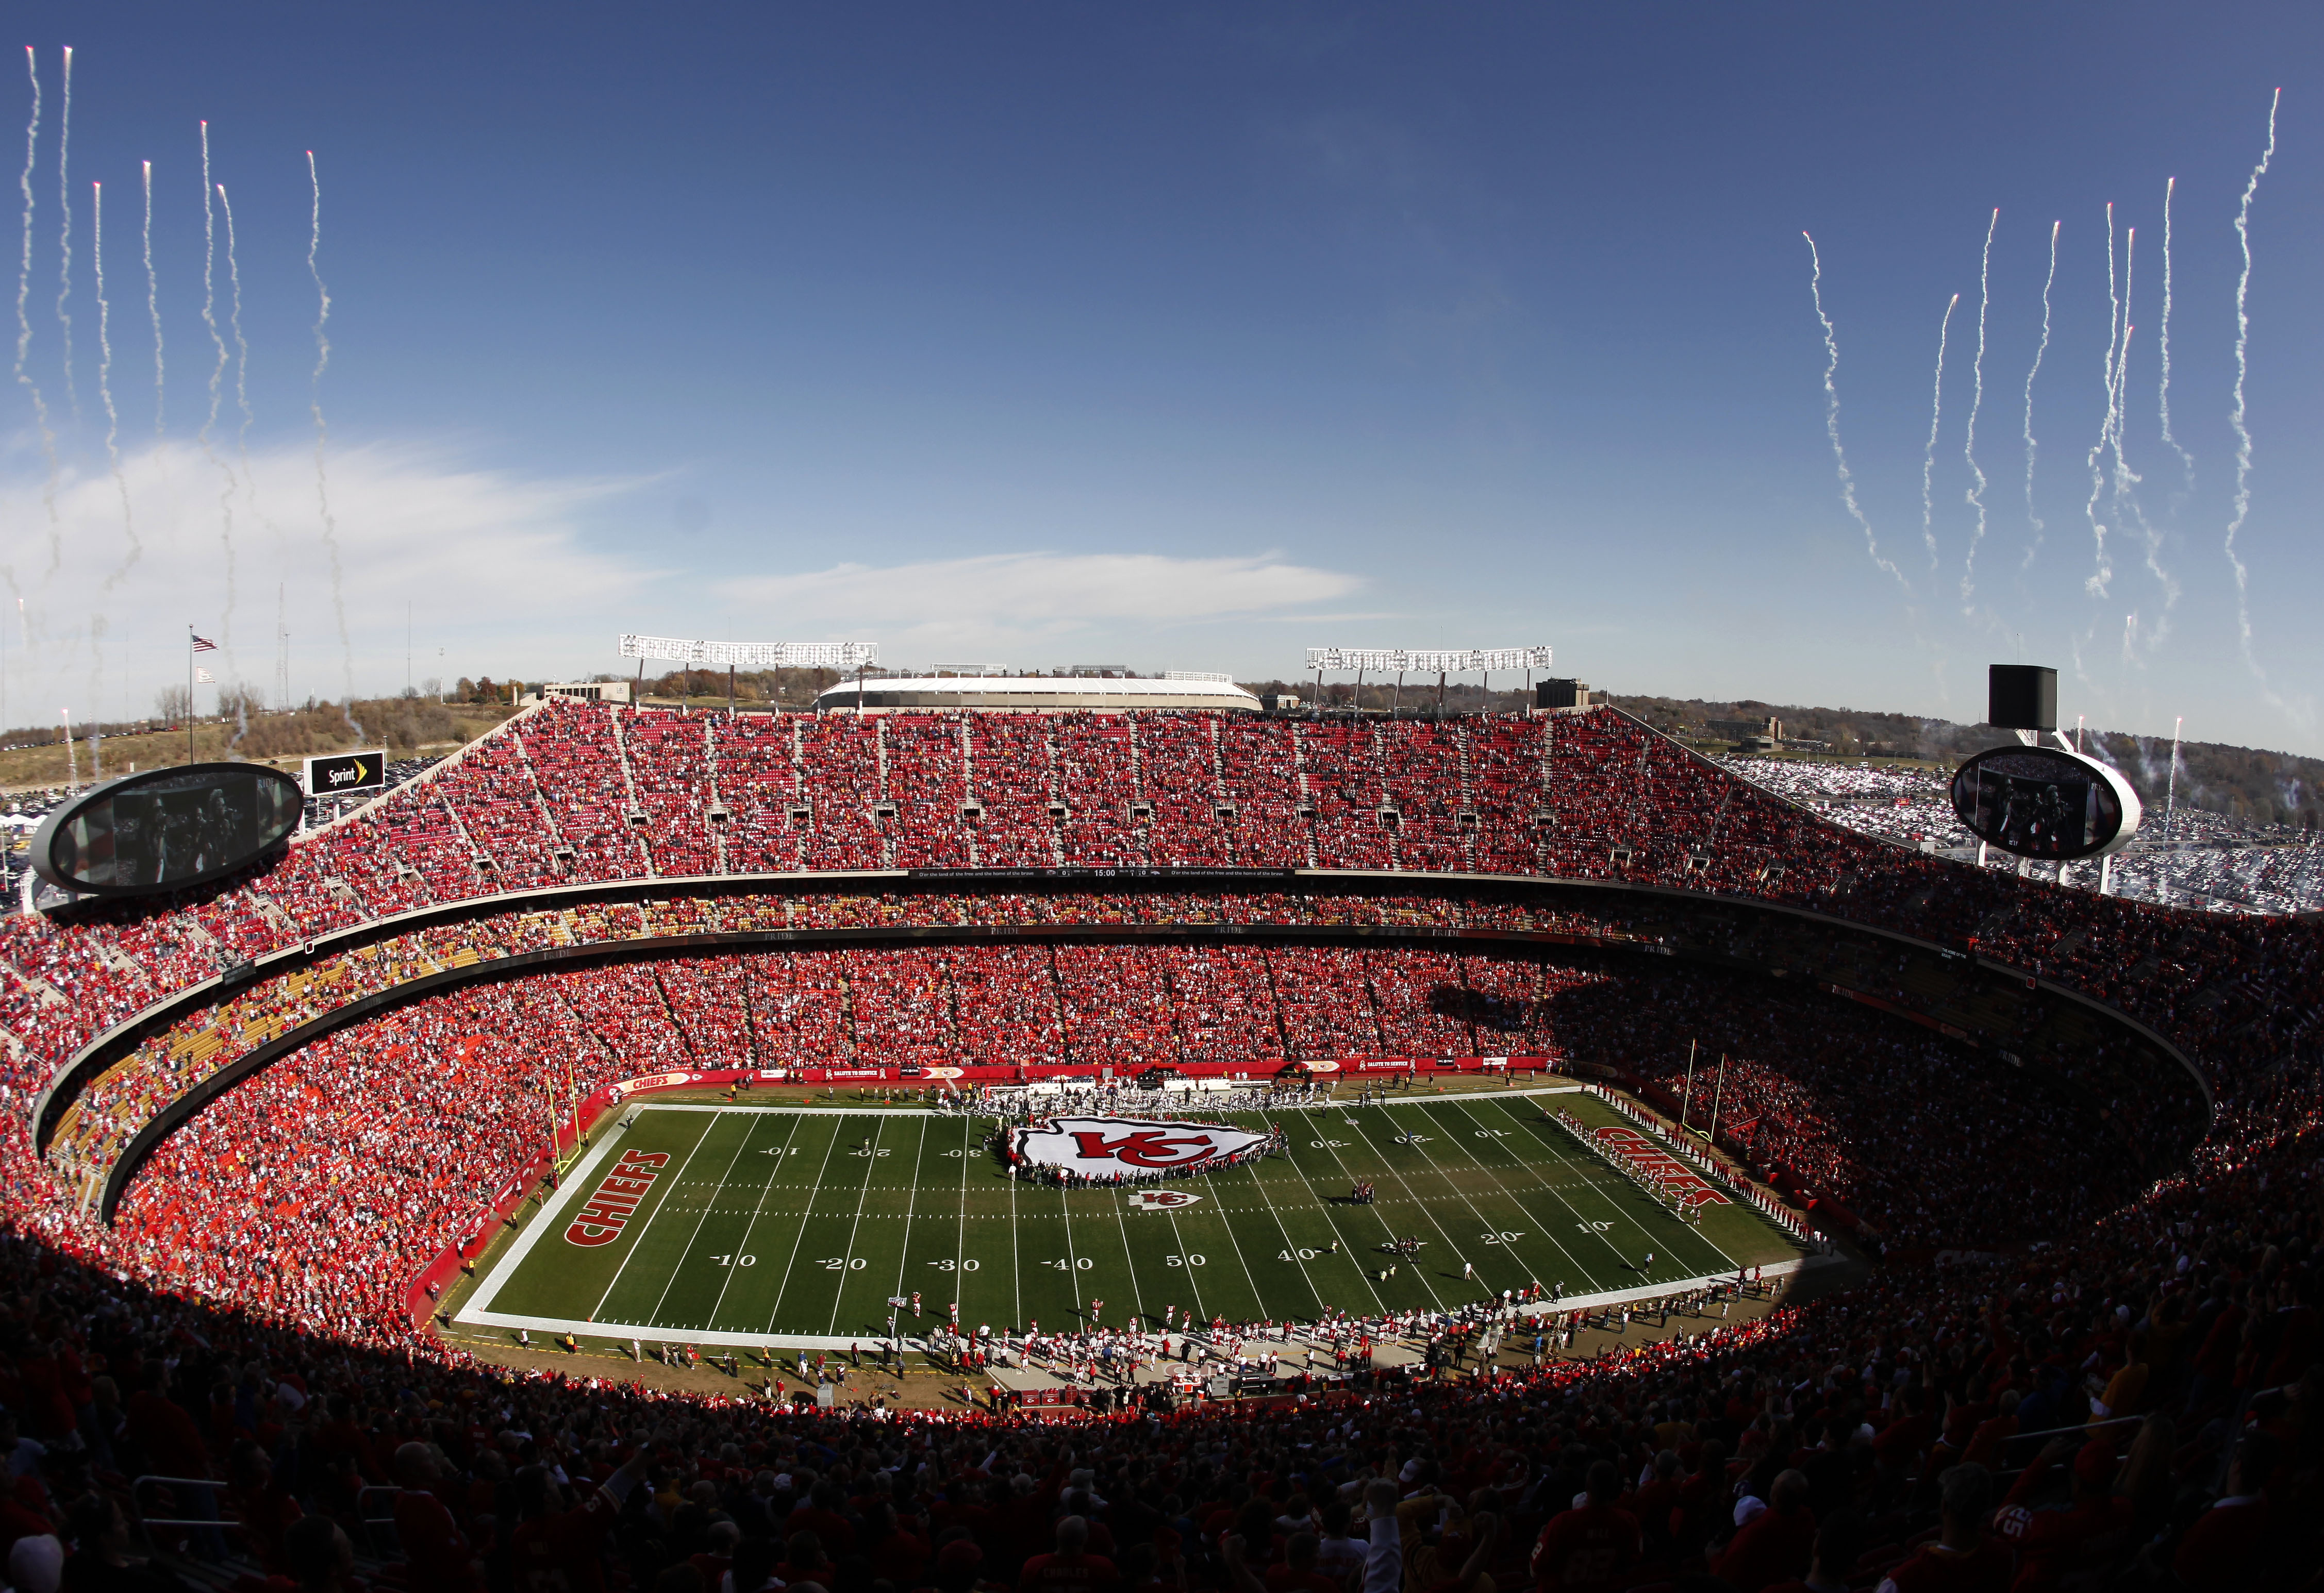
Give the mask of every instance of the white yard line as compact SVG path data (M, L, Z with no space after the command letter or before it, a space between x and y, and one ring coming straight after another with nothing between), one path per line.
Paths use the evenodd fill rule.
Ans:
M742 1150L747 1145L755 1124L746 1125L730 1158L728 1168L722 1174L700 1212L687 1241L680 1248L650 1316L653 1320L659 1321L669 1292L681 1274L691 1250L718 1199L723 1192ZM657 1207L654 1220L650 1220L647 1229L640 1234L635 1248L642 1247L647 1234L650 1232L653 1220L658 1220L668 1203L666 1197L662 1206ZM673 1192L684 1183L683 1171L673 1185ZM717 1128L715 1123L701 1137L706 1140ZM696 1146L697 1151L702 1141L697 1140ZM693 1159L690 1152L687 1163Z
M1498 1170L1489 1167L1464 1145L1464 1149L1474 1162L1490 1176L1520 1211L1526 1210L1526 1203L1499 1174ZM1572 1265L1584 1282L1596 1283L1594 1277L1573 1253L1555 1234L1545 1229L1543 1234ZM1541 1179L1544 1188L1561 1202L1577 1220L1581 1220L1580 1213L1565 1197L1562 1192L1557 1189L1545 1179ZM1477 1123L1480 1128L1483 1128L1481 1121L1463 1104L1461 1109L1472 1123ZM1521 1126L1517 1132L1522 1133L1528 1142L1537 1144L1542 1143L1538 1137L1522 1129ZM1514 1123L1514 1114L1508 1114ZM1541 1280L1535 1279L1536 1284ZM1528 1171L1532 1170L1528 1165Z
M1179 1270L1185 1274L1198 1319L1205 1325L1205 1332L1211 1318L1209 1313L1203 1308L1199 1286L1194 1275L1197 1269L1185 1258L1190 1254L1185 1245L1183 1234L1178 1226L1176 1211L1172 1210L1167 1213L1172 1228L1175 1251L1180 1261Z
M1363 1111L1360 1109L1354 1115L1358 1121L1358 1132L1363 1137L1368 1146L1382 1156L1387 1174L1397 1181L1419 1212L1438 1233L1455 1259L1467 1259L1459 1255L1459 1248L1426 1201L1421 1197L1379 1145L1361 1120ZM1441 1311L1443 1307L1443 1296L1434 1287L1427 1269L1419 1266L1416 1257L1406 1257L1416 1261L1416 1275L1421 1278ZM1384 1101L1370 1110L1385 1115L1388 1105ZM1391 1117L1388 1126L1397 1127Z
M1135 1251L1130 1243L1126 1223L1126 1204L1129 1197L1125 1192L1114 1191L1114 1210L1125 1255L1125 1262L1132 1282L1133 1298L1139 1319L1147 1315L1143 1299L1142 1287L1135 1260Z
M879 1140L883 1126L875 1126L874 1132L865 1148L866 1170L863 1185L859 1191L858 1203L846 1245L842 1249L842 1263L830 1318L827 1323L827 1332L835 1332L836 1321L844 1298L856 1240L860 1234L863 1206L879 1156Z
M1369 1148L1377 1148L1360 1125L1360 1115L1366 1108L1351 1104L1342 1107L1342 1122L1355 1128ZM1441 1312L1443 1304L1443 1298L1435 1290L1425 1271L1416 1268L1416 1275L1421 1280ZM1424 1215L1427 1215L1425 1207L1417 1195L1391 1166L1388 1169L1389 1175L1397 1178L1398 1183L1404 1184L1406 1194L1414 1204L1421 1206ZM1327 1140L1326 1148L1352 1184L1361 1182L1354 1178L1345 1161ZM1391 1239L1396 1237L1388 1227L1386 1217L1379 1214L1376 1206L1371 1210L1376 1219ZM1363 1268L1359 1261L1359 1269L1367 1271L1367 1286L1371 1286L1368 1270ZM1376 1303L1381 1303L1383 1311L1387 1309L1373 1288ZM1335 1232L1339 1225L1334 1221ZM1434 1222L1432 1215L1429 1220Z
M908 1197L904 1237L899 1250L899 1268L895 1289L891 1291L890 1299L907 1294L904 1288L905 1270L908 1264L911 1225L916 1214L918 1191L921 1187L920 1166L926 1156L927 1140L927 1123L924 1118L920 1140L915 1155L915 1173L911 1189ZM904 1307L890 1307L890 1316L899 1314ZM965 1170L964 1158L964 1180Z
M1296 1159L1286 1156L1286 1159L1291 1170L1307 1191L1318 1211L1324 1215L1336 1238L1345 1239L1349 1237L1343 1234L1340 1225L1326 1199L1320 1194ZM1387 1309L1372 1283L1370 1273L1357 1259L1351 1240L1346 1257L1354 1267L1368 1291L1373 1294L1376 1307L1385 1313ZM1273 1203L1269 1196L1269 1207L1273 1211ZM1281 1225L1279 1215L1277 1221ZM1346 1167L1342 1163L1343 1173ZM1320 1292L1317 1298L1321 1302Z
M493 1267L455 1321L466 1321L469 1311L483 1311L513 1276L543 1234L553 1230L550 1207L544 1207L533 1224L522 1229L518 1239ZM583 1161L568 1172L567 1184L551 1204L559 1211L582 1191L592 1186L598 1168L626 1131L619 1127L605 1135Z
M772 1175L764 1182L740 1244L746 1246L763 1212L766 1200L778 1181ZM718 1296L703 1325L706 1327L717 1320L726 1294L736 1274L741 1268L739 1246L736 1258L730 1263L727 1278L722 1285ZM779 1175L786 1164L790 1143L796 1137L798 1119L794 1119L789 1132L777 1149L777 1158L771 1171Z
M1250 1176L1286 1247L1286 1253L1298 1268L1320 1314L1324 1307L1321 1291L1317 1289L1305 1262L1299 1256L1300 1245L1289 1234L1275 1207L1265 1183L1259 1176L1257 1161L1243 1163L1243 1168ZM1261 1114L1260 1122L1273 1133L1275 1126ZM1254 1276L1251 1280L1255 1297L1259 1295L1258 1281ZM1285 1158L1289 1159L1287 1145Z
M816 1180L801 1214L792 1252L788 1261L769 1321L768 1331L771 1334L775 1314L779 1314L782 1299L794 1275L798 1256L803 1245L805 1230L811 1214L814 1202L819 1192L831 1156L836 1146L840 1126L835 1123Z
M630 1241L628 1249L615 1273L594 1305L588 1319L594 1321L603 1312L604 1306L627 1267L645 1248L644 1239L668 1203L669 1193L682 1185L686 1172L696 1153L716 1127L715 1122L706 1126L688 1150L686 1157L661 1199L657 1202L653 1215Z
M1618 1198L1618 1190L1614 1180L1609 1179L1601 1184L1598 1179L1591 1178L1587 1180L1595 1187L1605 1189L1609 1197L1609 1203L1637 1229L1650 1247L1655 1241L1653 1236L1647 1233L1642 1225L1624 1209L1626 1202ZM1727 1260L1730 1266L1737 1265L1733 1257L1706 1235L1701 1235L1703 1243L1714 1252ZM1510 1120L1520 1128L1524 1128L1523 1121L1504 1105L1500 1109ZM1532 1134L1530 1128L1524 1131L1537 1141L1543 1140L1541 1136ZM1636 1188L1623 1180L1622 1184ZM1578 1220L1581 1214L1576 1210L1574 1213ZM1569 1211L1572 1209L1568 1201ZM1559 1198L1563 1201L1562 1193Z

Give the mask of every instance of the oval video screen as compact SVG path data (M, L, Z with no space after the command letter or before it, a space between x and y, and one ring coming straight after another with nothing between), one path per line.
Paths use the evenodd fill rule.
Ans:
M2032 859L2070 861L2091 856L2105 849L2123 829L2123 803L2100 769L2079 757L2053 748L1997 748L1969 758L1954 775L1951 788L1953 808L1964 825L1978 838L2006 852Z
M61 889L101 896L121 896L183 889L226 876L287 840L299 824L304 796L297 780L270 769L249 764L211 763L134 775L103 784L51 815L35 836L32 855L37 873Z

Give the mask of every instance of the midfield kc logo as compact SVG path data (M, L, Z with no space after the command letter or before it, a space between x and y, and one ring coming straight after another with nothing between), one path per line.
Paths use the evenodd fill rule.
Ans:
M1060 1167L1089 1178L1133 1177L1167 1170L1205 1170L1265 1142L1264 1134L1219 1124L1088 1117L1059 1117L1041 1125L1019 1130L1014 1147L1021 1159L1037 1166Z

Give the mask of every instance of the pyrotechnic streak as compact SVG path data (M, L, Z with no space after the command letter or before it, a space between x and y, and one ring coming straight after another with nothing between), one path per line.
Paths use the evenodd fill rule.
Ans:
M2171 376L2170 326L2172 308L2172 212L2176 177L2167 180L2163 217L2163 304L2159 334L2160 367L2159 404L2162 440L2180 456L2188 491L2193 488L2192 462L2191 457L2172 434L2169 396Z
M143 251L148 290L148 309L153 333L156 410L155 415L156 437L164 432L164 350L161 323L158 307L158 281L154 267L152 241L152 161L143 161Z
M71 318L69 308L72 257L72 220L69 198L69 156L72 47L63 47L59 134L59 189L60 220L60 290L55 306L61 330L64 382L76 422L79 419L77 388L74 380Z
M111 469L121 500L128 550L123 564L105 583L106 591L116 586L138 560L143 550L134 521L130 493L118 447L118 417L109 383L112 352L109 337L109 305L106 284L102 240L102 182L92 184L92 263L97 304L99 315L100 362L97 374L100 400L106 417L106 447Z
M235 367L236 401L241 418L238 442L246 474L248 470L248 437L254 417L248 395L247 378L249 347L242 325L242 301L234 219L227 191L223 184L217 186L218 201L225 223L226 251L230 289L229 326L236 346Z
M2095 553L2094 571L2085 583L2086 591L2094 595L2106 595L2113 571L2107 548L2107 526L2098 519L2098 505L2106 485L2101 461L2112 440L2117 407L2116 364L2122 321L2116 255L2112 202L2107 204L2108 281L2110 310L2109 340L2106 351L2103 382L2107 403L2100 433L2086 458L2091 483L2085 511L2094 533Z
M1988 481L1975 458L1976 428L1983 397L1982 364L1986 350L1989 283L1990 250L1998 217L1998 207L1992 211L1981 256L1977 348L1973 362L1973 396L1966 425L1964 456L1974 480L1964 497L1976 514L1961 585L1961 595L1965 602L1972 594L1975 557L1987 529L1987 513L1983 497Z
M1922 495L1924 539L1932 572L1939 561L1932 525L1932 476L1934 450L1940 429L1941 411L1941 386L1950 316L1958 304L1960 294L1954 293L1949 302L1941 320L1933 387L1932 426L1924 450L1923 476Z
M2054 221L2050 244L2049 268L2042 295L2043 320L2041 337L2024 386L2024 438L2025 447L2025 493L2027 513L2034 535L2020 568L2028 568L2042 545L2045 523L2036 511L2034 493L2037 446L2033 426L2033 391L2051 335L2051 290L2054 282L2061 222Z
M14 370L16 382L27 391L42 439L47 471L42 497L51 526L51 572L60 560L60 540L56 500L60 468L48 409L40 387L25 368L32 335L28 314L29 285L32 264L35 201L32 181L36 164L38 134L42 100L34 50L27 45L25 57L32 94L31 109L27 125L25 162L19 180L23 198L23 246L16 308L18 326Z
M2243 264L2236 292L2236 377L2229 421L2236 438L2234 509L2225 535L2224 550L2234 572L2237 601L2239 644L2246 665L2263 683L2266 678L2254 654L2248 603L2248 570L2236 550L2236 539L2247 517L2250 497L2249 482L2253 447L2248 428L2246 398L2248 330L2247 297L2252 268L2248 227L2250 211L2259 181L2267 171L2275 146L2277 112L2282 96L2279 87L2271 102L2266 143L2260 160L2250 174L2235 225L2242 252Z
M1826 422L1844 505L1865 536L1868 554L1876 565L1910 590L1898 566L1881 554L1872 528L1857 498L1853 477L1847 461L1839 429L1839 402L1835 381L1839 355L1833 324L1824 311L1820 294L1821 270L1820 256L1811 234L1802 234L1810 244L1812 262L1812 296L1829 357L1822 381L1827 396Z
M201 173L204 186L205 253L202 319L213 341L216 357L208 385L208 409L197 439L206 457L221 471L226 481L220 496L222 551L226 580L226 602L220 643L230 646L235 595L235 566L232 500L235 483L233 471L217 456L212 439L222 401L222 382L229 356L217 321L215 285L216 220L207 121L200 122Z
M341 554L329 495L327 467L328 438L327 424L319 399L319 386L328 364L331 346L326 333L331 301L327 288L319 273L320 210L319 177L313 152L308 152L312 198L309 268L318 293L318 311L313 332L318 356L310 379L310 408L315 428L315 474L324 544L328 557L333 606L343 652L344 684L348 701L352 702L352 658L344 603Z

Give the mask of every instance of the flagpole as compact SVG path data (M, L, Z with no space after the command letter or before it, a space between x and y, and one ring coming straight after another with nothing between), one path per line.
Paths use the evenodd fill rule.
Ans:
M187 727L188 750L187 763L189 767L195 760L194 746L193 714L194 633L189 624L188 628L188 688L185 710Z

